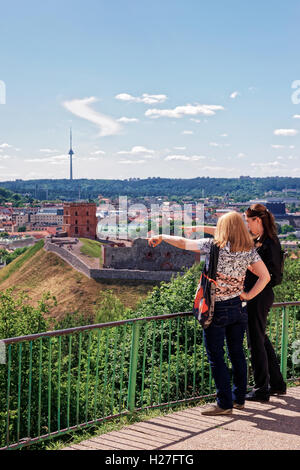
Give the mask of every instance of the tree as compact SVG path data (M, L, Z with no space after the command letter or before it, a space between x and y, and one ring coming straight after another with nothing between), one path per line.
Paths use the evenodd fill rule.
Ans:
M102 323L116 321L126 317L126 313L130 310L125 308L125 307L118 297L114 294L112 290L102 291L99 296L96 306L95 311L96 314L95 319L96 323Z
M285 224L281 226L281 234L285 234L290 232L294 232L295 230L296 229L292 226L288 224Z

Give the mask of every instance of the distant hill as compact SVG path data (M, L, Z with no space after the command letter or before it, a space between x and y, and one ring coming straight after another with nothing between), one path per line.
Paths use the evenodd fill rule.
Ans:
M0 184L0 205L2 205L8 202L12 203L14 207L22 206L25 203L31 203L35 200L29 196L21 196L20 194L12 192L12 191L3 187L1 187L1 182Z
M69 180L65 179L23 180L0 182L0 187L8 189L17 193L42 200L53 200L58 199L62 200L87 199L95 199L100 194L106 197L114 198L120 196L136 197L155 196L184 196L190 198L195 198L211 196L222 196L227 195L236 199L248 200L248 198L263 197L266 191L280 192L284 189L291 189L300 195L300 178L284 177L276 177L255 178L242 176L238 178L220 178L198 177L190 179L153 177L144 179L132 178L127 180L107 179L83 179Z
M51 310L50 316L60 320L68 313L72 313L77 312L85 316L89 316L93 315L96 302L100 292L106 290L111 290L122 302L127 307L134 308L140 299L146 297L148 293L153 289L153 285L133 281L129 282L119 281L106 282L90 279L78 272L54 253L43 251L43 239L35 245L27 250L25 254L19 257L0 271L0 290L4 290L12 287L19 291L25 291L30 297L35 302L41 299L43 293L50 291L57 299L58 305Z

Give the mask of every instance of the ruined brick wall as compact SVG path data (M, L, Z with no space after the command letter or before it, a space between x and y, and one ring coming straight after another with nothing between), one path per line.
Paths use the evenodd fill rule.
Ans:
M153 281L160 281L169 282L174 277L184 274L183 272L176 272L167 270L161 271L152 271L133 269L92 269L76 256L67 250L47 240L44 247L45 250L53 252L59 256L74 268L87 276L87 277L95 279L107 279L111 280L116 279L126 280Z
M200 255L193 252L177 248L167 243L163 242L154 248L150 247L147 240L141 238L134 240L132 247L116 247L104 246L105 254L105 267L119 269L127 269L153 271L168 271L181 272L185 268L191 268L195 262L200 262Z

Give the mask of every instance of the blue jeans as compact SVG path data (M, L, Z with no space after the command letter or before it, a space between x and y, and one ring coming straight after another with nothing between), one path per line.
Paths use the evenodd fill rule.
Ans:
M239 404L244 404L247 385L247 366L244 353L243 346L244 335L246 330L248 317L246 307L243 308L239 297L215 303L215 309L212 324L204 330L204 340L208 358L211 368L216 387L217 397L217 405L223 409L228 409L233 407L233 401ZM224 341L225 337L229 357L232 364L233 380L233 388L231 391L231 380L229 372L224 359Z

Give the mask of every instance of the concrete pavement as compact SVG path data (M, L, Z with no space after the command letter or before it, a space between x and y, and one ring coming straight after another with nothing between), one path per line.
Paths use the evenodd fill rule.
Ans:
M270 402L264 404L256 402L246 402L245 410L234 410L233 415L211 417L202 415L201 411L208 405L190 408L160 417L153 418L127 426L118 431L114 431L84 441L79 444L70 445L62 450L186 450L300 450L300 386L288 388L287 395L271 397Z

